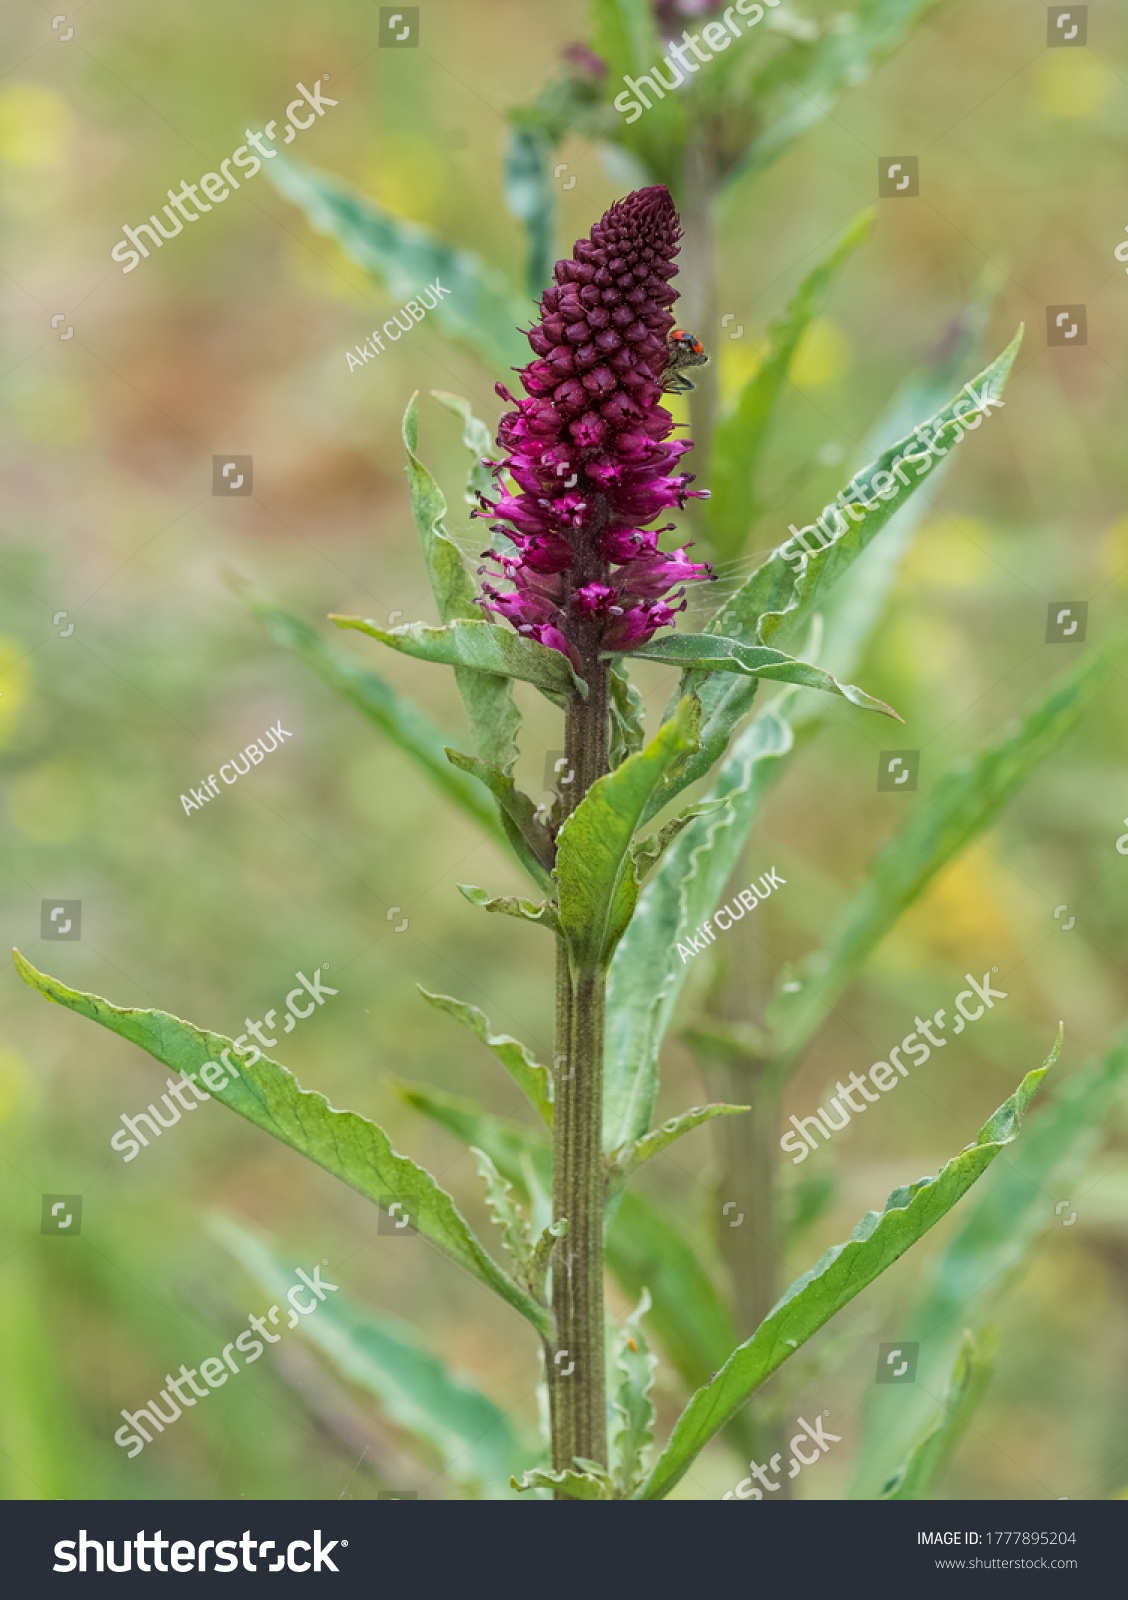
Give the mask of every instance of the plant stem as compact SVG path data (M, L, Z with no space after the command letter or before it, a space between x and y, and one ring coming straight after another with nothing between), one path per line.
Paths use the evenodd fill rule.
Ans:
M553 1138L553 1219L568 1218L569 1229L553 1257L553 1305L557 1342L546 1353L554 1470L573 1469L576 1455L607 1465L604 1364L603 1242L606 1179L602 1147L604 1026L606 977L602 968L572 971L565 939L557 938L556 1061ZM570 813L597 779L608 772L609 724L609 665L598 659L600 628L595 618L578 623L573 637L582 658L581 675L590 687L586 700L573 699L566 717L566 782L561 785L561 812ZM599 534L607 518L605 506L576 552L580 582L606 582L609 565L598 553Z
M684 234L680 279L682 298L677 314L685 326L704 341L713 358L706 366L693 370L694 389L689 398L693 452L691 465L700 483L707 483L713 429L719 404L715 342L719 329L719 314L717 305L715 199L718 183L715 154L707 134L700 134L689 140L684 159L684 202L680 210ZM691 502L699 516L701 502Z

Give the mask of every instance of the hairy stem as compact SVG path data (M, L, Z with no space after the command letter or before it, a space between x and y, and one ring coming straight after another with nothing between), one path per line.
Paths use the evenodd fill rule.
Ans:
M553 1256L553 1308L556 1324L556 1346L546 1351L554 1469L572 1469L576 1455L607 1465L604 1365L603 1226L606 1186L602 1147L604 1026L606 977L602 969L572 971L565 940L557 939L555 1086L553 1142L553 1216L568 1219L569 1229ZM567 714L565 780L560 787L562 813L574 809L595 780L609 772L609 667L598 659L600 628L595 618L578 622L573 637L582 658L581 675L590 687L587 700L574 699ZM598 536L608 516L604 507L576 553L581 583L606 581L608 565L598 553Z

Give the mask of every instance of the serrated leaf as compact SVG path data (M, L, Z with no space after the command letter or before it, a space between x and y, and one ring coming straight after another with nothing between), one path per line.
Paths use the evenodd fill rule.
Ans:
M829 672L763 645L749 645L717 634L671 635L639 646L633 653L644 659L681 666L684 671L724 672L788 683L840 695L854 704L903 722L902 718L888 705L854 686L839 684Z
M749 1111L751 1107L719 1103L714 1103L703 1106L694 1107L669 1120L615 1156L610 1169L612 1182L617 1184L631 1178L641 1165L693 1129L719 1115L743 1113Z
M1017 1136L1023 1115L1046 1072L1057 1059L1061 1045L1060 1034L1044 1066L1027 1074L1014 1094L986 1121L973 1143L947 1164L936 1178L925 1178L892 1192L882 1213L871 1211L863 1217L846 1242L827 1251L814 1268L794 1282L750 1339L737 1348L714 1378L695 1395L680 1416L664 1452L634 1498L661 1499L676 1485L704 1446L791 1355L947 1214L1004 1148Z
M555 853L552 837L537 815L537 809L529 797L517 789L514 779L495 764L447 748L445 754L452 765L481 782L493 795L507 824L511 844L529 873L546 893L554 892L555 886L551 874Z
M444 749L448 743L422 708L343 648L328 645L305 619L287 608L258 596L245 593L243 599L250 613L263 622L276 643L292 651L324 682L357 708L424 772L433 784L500 845L503 836L498 817L476 783L463 772L452 770Z
M431 627L423 623L408 624L389 631L368 619L330 616L337 626L362 631L401 653L438 664L469 667L480 673L491 673L528 682L548 691L569 696L577 692L586 697L587 685L577 678L566 656L505 627L484 621L458 620L446 627Z
M691 1388L696 1388L724 1363L737 1338L731 1314L703 1263L703 1240L684 1231L684 1218L675 1223L637 1190L628 1189L621 1195L607 1225L605 1249L606 1264L626 1294L636 1300L646 1288L653 1297L649 1323L670 1362ZM442 1127L463 1144L486 1149L503 1175L529 1192L527 1169L534 1166L538 1184L551 1184L551 1144L545 1134L488 1114L477 1103L441 1090L388 1078L388 1087L405 1104Z
M878 854L869 876L834 923L824 949L802 964L800 989L778 994L768 1009L768 1020L777 1037L776 1076L784 1075L867 957L949 861L991 825L1040 763L1058 750L1111 674L1128 645L1128 635L1123 635L1060 678L1047 697L1013 730L943 776Z
M699 801L685 808L655 833L631 845L631 854L640 883L663 857L670 846L688 824L698 817L715 813L727 804L727 799L716 799Z
M708 797L727 801L725 808L692 821L670 848L660 866L640 895L638 907L610 966L607 996L604 1095L604 1150L615 1150L647 1134L657 1094L659 1053L689 969L677 954L677 943L713 913L736 866L756 816L761 797L774 782L793 743L793 734L781 711L782 696L739 736Z
M563 932L557 907L551 902L537 903L520 897L512 896L491 897L487 891L475 885L457 884L458 890L469 903L494 914L502 914L537 924L554 933Z
M611 661L609 675L609 707L611 723L611 732L608 762L610 770L614 771L628 755L635 753L642 748L645 738L643 726L645 707L641 694L630 681L623 658L619 657Z
M242 1061L236 1078L219 1091L204 1090L249 1121L315 1163L375 1203L392 1194L409 1206L413 1226L443 1253L512 1305L546 1338L552 1323L545 1313L486 1252L451 1199L428 1172L394 1150L384 1130L355 1112L334 1110L322 1094L302 1089L287 1068L263 1056L252 1065ZM36 969L15 950L13 960L22 979L48 999L73 1010L144 1049L163 1065L200 1083L200 1068L234 1050L232 1041L158 1010L118 1007L97 996L72 989Z
M303 210L315 231L330 236L397 301L415 297L437 280L445 293L425 319L476 354L490 373L528 360L528 348L518 329L535 314L531 300L517 291L501 271L470 251L442 240L425 228L395 216L336 177L281 157L268 162L267 173L280 193Z
M511 1036L494 1034L487 1016L478 1008L448 996L433 993L418 985L419 991L429 1003L460 1021L474 1033L498 1058L546 1124L551 1127L553 1118L552 1081L549 1069L538 1063L527 1048Z
M446 499L434 478L417 456L418 432L417 395L413 395L403 417L402 435L407 457L407 472L412 510L441 622L445 625L483 621L474 581L460 551L445 529ZM517 738L522 719L513 699L510 676L495 670L481 671L471 663L454 663L456 681L472 728L478 754L508 773L517 758Z
M490 1157L479 1147L471 1146L471 1153L477 1158L479 1176L486 1181L486 1202L495 1222L503 1231L505 1248L509 1250L518 1266L518 1276L525 1279L532 1255L533 1245L527 1219L523 1216L509 1183L502 1178Z
M698 724L696 702L687 699L645 750L626 759L616 771L596 780L560 829L557 838L556 875L559 887L560 922L566 939L573 973L605 968L634 911L639 884L630 855L630 845L648 799L679 756L695 747Z
M567 1218L560 1218L544 1226L533 1249L527 1271L527 1281L531 1292L538 1301L545 1301L547 1275L556 1243L567 1236L569 1224ZM529 1201L535 1214L540 1207L539 1188L532 1170L532 1164L526 1151L526 1158L521 1162L527 1185L533 1191ZM546 1196L546 1209L551 1209L551 1196Z
M853 1495L870 1499L880 1491L883 1473L909 1449L915 1433L925 1422L930 1397L938 1391L960 1327L969 1317L986 1318L1029 1260L1038 1238L1064 1220L1054 1210L1055 1197L1072 1194L1090 1156L1104 1138L1113 1107L1123 1096L1128 1070L1128 1028L1121 1027L1106 1053L1052 1084L1049 1100L1005 1161L997 1164L966 1208L959 1227L940 1256L930 1264L914 1302L898 1316L898 1336L919 1342L921 1358L913 1391L891 1395L885 1385L873 1388L868 1406Z
M561 1492L569 1498L579 1500L608 1500L614 1498L610 1480L590 1472L558 1471L537 1468L525 1473L520 1481L515 1477L511 1477L511 1486L519 1492L537 1488L546 1488Z
M884 526L908 506L916 489L937 479L940 468L932 464L924 476L912 478L890 502L878 498L859 524L840 514L849 526L837 541L812 554L792 552L806 561L802 590L792 565L776 551L718 611L706 626L705 632L736 636L751 643L785 644L809 625L817 602L821 605L831 585L841 579ZM733 730L752 708L759 680L742 681L714 674L706 677L692 670L683 677L680 693L692 689L702 700L701 745L663 795L666 802L683 788L704 776L727 747ZM1006 382L1022 330L1009 347L969 385L979 394L997 398ZM850 481L869 487L878 472L888 472L909 442L920 443L912 432L884 450ZM931 430L951 422L954 406L967 397L964 390L920 427ZM822 512L823 518L836 512L834 501Z
M471 1495L510 1499L509 1479L516 1459L536 1460L536 1445L514 1426L513 1418L467 1380L450 1372L440 1359L424 1347L415 1329L399 1319L355 1308L339 1289L319 1306L317 1316L300 1319L300 1333L350 1383L376 1397L383 1415L437 1456L445 1473ZM294 1276L283 1267L279 1245L267 1242L228 1216L210 1218L210 1231L266 1292L281 1301Z
M964 435L955 407L966 417L974 416L969 389L981 403L999 402L1023 337L1021 327L1005 350L934 415L917 425L933 439L948 435L940 456L926 455L916 428L900 438L849 480L838 497L855 510L860 520L853 520L834 499L819 513L825 526L836 531L833 541L808 552L789 537L779 549L792 545L790 562L777 550L716 613L706 630L713 633L739 622L744 639L780 646L807 625L817 598L844 573L922 484L926 484L938 465ZM891 480L880 494L873 484L879 473ZM900 472L906 461L914 462L912 479ZM991 411L971 425L974 432L995 413ZM814 521L807 527L815 530L812 546L823 542Z
M970 1330L965 1330L953 1370L941 1415L914 1446L906 1460L882 1488L879 1498L886 1500L916 1500L930 1498L929 1490L934 1480L938 1481L977 1409L989 1382L998 1348L997 1329L983 1329L978 1340Z
M650 1293L644 1289L636 1309L625 1321L616 1338L613 1359L620 1378L612 1404L619 1420L609 1442L613 1481L620 1494L626 1496L631 1493L643 1474L652 1441L656 1411L649 1397L657 1367L657 1359L650 1351L640 1319L651 1310Z
M531 298L538 298L550 281L555 258L553 243L555 196L548 170L550 147L547 140L539 130L518 124L511 128L505 154L503 184L505 201L509 211L525 225L528 245L526 273L526 287Z
M769 348L760 367L743 387L731 412L718 422L711 447L709 481L711 497L705 508L712 542L721 556L736 556L758 512L753 487L756 468L779 398L786 385L793 356L831 282L846 261L869 234L875 214L871 208L853 221L837 245L804 279L782 315L768 323Z
M461 419L463 424L462 441L472 457L463 498L466 503L477 508L479 504L479 494L485 494L495 487L493 473L488 463L494 453L494 440L488 425L474 415L469 400L449 392L432 390L430 394L448 410Z

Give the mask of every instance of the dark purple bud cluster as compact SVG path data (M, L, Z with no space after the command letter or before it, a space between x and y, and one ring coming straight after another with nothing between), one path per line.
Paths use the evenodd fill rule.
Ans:
M482 604L526 635L569 655L577 666L595 650L625 651L647 640L685 607L684 588L668 593L674 585L711 576L710 567L688 561L685 548L664 554L658 548L659 529L645 528L660 513L686 504L693 476L676 470L691 442L670 439L674 420L661 404L675 291L670 285L680 230L672 200L664 185L635 192L612 207L554 272L555 283L542 296L542 318L527 335L536 357L519 375L528 398L517 400L499 383L498 394L518 407L500 418L497 443L507 454L494 473L511 477L518 490L481 503L494 531L508 535L518 555L485 552L514 589L504 593L486 584Z

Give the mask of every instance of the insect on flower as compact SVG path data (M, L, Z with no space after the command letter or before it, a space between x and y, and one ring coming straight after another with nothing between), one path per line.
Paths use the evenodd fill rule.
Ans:
M680 328L670 329L666 339L667 359L662 385L664 392L679 394L693 390L695 386L683 369L705 365L710 358L704 351L701 341L694 335Z

